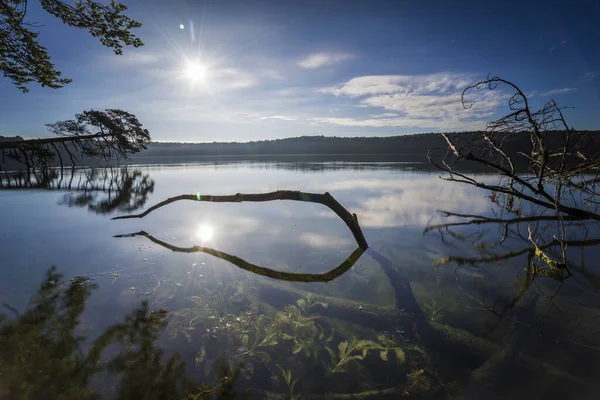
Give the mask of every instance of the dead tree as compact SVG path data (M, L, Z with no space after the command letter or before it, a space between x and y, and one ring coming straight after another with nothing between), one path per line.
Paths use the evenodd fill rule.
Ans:
M495 215L491 217L441 211L451 222L430 226L425 230L451 231L447 229L465 225L492 226L501 226L502 236L496 244L501 244L510 236L525 238L529 246L519 254L524 254L531 251L542 263L544 268L551 270L564 270L567 266L567 247L579 245L577 234L581 227L600 224L600 149L596 147L598 140L568 126L563 113L564 108L552 99L540 109L534 112L525 93L513 83L497 77L492 77L468 87L462 93L463 106L468 109L475 103L469 101L469 94L474 91L508 88L508 113L500 119L488 123L484 132L472 134L443 134L447 144L447 152L440 158L435 158L430 151L428 157L430 162L445 173L441 178L448 181L468 184L488 191L491 201L495 206ZM465 171L464 164L476 165L494 173L497 178L493 181ZM516 145L523 143L523 137L528 138L529 147L523 148ZM460 262L460 258L447 258L445 262L452 261ZM545 252L555 249L553 257ZM597 242L586 240L585 245Z

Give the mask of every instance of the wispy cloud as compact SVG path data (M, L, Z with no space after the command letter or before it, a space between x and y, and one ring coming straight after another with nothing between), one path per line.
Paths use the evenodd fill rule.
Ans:
M589 81L595 79L595 78L600 77L600 72L588 72L583 75L582 75L580 79L584 81Z
M306 232L301 234L299 238L300 242L311 247L320 248L329 248L337 246L341 246L345 245L352 244L352 241L348 239L329 235L325 235L321 233L315 232Z
M340 118L330 118L325 117L321 118L312 118L312 121L322 124L336 126L372 128L383 128L387 127L400 128L438 129L450 131L473 130L481 130L485 128L487 121L481 120L476 120L470 121L464 120L448 121L429 119L411 119L403 118L381 119Z
M380 114L375 114L370 116L373 118L388 118L397 117L400 115L396 113L382 113Z
M463 89L474 80L465 74L440 73L426 75L381 75L363 76L354 78L341 85L320 89L319 92L333 94L337 96L343 96L358 97L372 95L401 93L406 94L420 95L433 92L448 93Z
M293 116L281 115L272 115L268 116L262 116L258 118L261 120L274 120L291 121L295 121L299 118Z
M298 65L303 68L309 69L313 69L331 66L338 64L345 61L351 60L356 58L354 54L346 53L320 52L312 54L298 62Z
M500 105L503 98L502 92L485 90L473 92L469 100L475 102L470 109L465 109L461 100L462 90L470 83L474 81L474 77L463 74L439 73L428 75L401 75L363 76L352 79L340 85L319 89L318 92L357 99L357 106L380 109L387 112L360 119L354 116L347 118L313 118L315 122L332 125L363 127L405 127L456 130L482 129L489 118Z
M547 92L541 93L539 94L542 96L549 96L565 94L571 92L578 90L578 88L566 87L568 88L563 88L551 90Z

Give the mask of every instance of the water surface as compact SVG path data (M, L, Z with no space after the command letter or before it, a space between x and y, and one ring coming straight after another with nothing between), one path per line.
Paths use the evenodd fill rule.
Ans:
M499 246L481 246L499 240L503 231L497 227L465 226L457 230L422 233L427 226L450 221L437 211L489 215L494 211L488 195L475 188L442 181L435 172L419 170L418 165L369 162L283 162L227 163L138 166L109 170L81 170L36 187L0 190L0 254L0 300L11 307L6 319L18 320L33 300L50 266L64 276L48 278L54 291L66 291L73 277L87 277L76 285L94 285L89 295L77 297L85 304L72 330L82 337L79 346L85 354L94 340L147 302L149 310L167 309L166 326L156 330L156 337L132 336L133 348L147 349L129 354L107 347L103 360L126 355L85 383L85 387L107 399L161 386L175 399L180 393L208 396L231 389L252 398L397 398L401 396L433 398L557 398L594 398L598 391L600 342L597 250L592 246L574 250L571 278L527 274L528 256L501 257L532 244L513 234ZM170 204L141 219L111 220L114 216L141 211L166 198L182 194L219 195L268 192L282 189L331 194L351 212L356 214L370 248L363 254L345 224L327 207L309 202L215 203L184 201ZM76 353L60 348L50 358L36 357L15 362L5 346L20 343L31 350L44 335L18 336L15 330L5 330L0 342L6 377L18 381L19 371L51 370L49 380L62 381L58 367ZM293 282L262 276L239 266L244 263L282 272L320 275L342 265L344 274L328 282ZM447 255L496 261L436 264ZM167 360L177 354L184 373L169 375L176 367ZM68 305L58 303L44 311L58 316ZM26 322L24 326L37 327L51 322ZM221 252L192 251L195 245ZM59 317L51 327L67 326ZM149 365L149 353L161 362ZM179 381L184 374L190 381Z

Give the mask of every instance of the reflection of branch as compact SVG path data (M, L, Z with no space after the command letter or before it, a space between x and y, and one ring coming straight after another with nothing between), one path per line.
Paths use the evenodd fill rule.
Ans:
M524 216L509 219L501 218L493 218L477 215L461 214L442 210L438 211L446 217L450 217L471 218L465 221L454 222L432 225L428 226L424 229L424 233L434 230L437 230L443 228L470 225L493 224L516 224L526 222L553 221L557 221L561 220L566 221L585 221L587 218L576 216L541 215L528 217Z
M351 231L360 248L366 250L368 245L360 228L356 214L352 214L346 209L332 196L328 193L322 194L307 193L296 191L279 190L274 192L255 194L244 194L240 193L233 195L181 195L167 199L151 207L142 213L115 217L112 219L142 218L157 209L177 201L183 200L217 202L264 202L278 200L288 200L305 202L318 203L326 206L336 213L345 223Z
M520 250L487 257L468 257L450 256L436 262L437 265L446 264L450 262L455 262L459 264L464 264L487 263L505 260L529 253L535 253L535 248L528 247ZM562 244L571 247L582 247L600 245L600 239L590 239L586 240L568 240L562 241ZM548 248L561 245L561 241L557 239L554 239L549 242L538 246L539 250L544 250Z
M206 253L231 263L244 270L260 275L280 280L299 282L328 282L342 275L350 269L365 251L358 247L347 259L334 269L325 273L318 274L300 273L292 273L279 271L252 264L236 256L225 253L215 249L201 246L194 246L185 248L172 245L158 239L143 230L132 234L117 235L114 237L128 237L143 236L147 238L151 241L163 247L175 252L189 253L200 252Z

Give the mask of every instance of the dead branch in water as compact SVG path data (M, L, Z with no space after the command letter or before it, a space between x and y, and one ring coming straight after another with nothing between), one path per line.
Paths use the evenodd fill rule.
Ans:
M252 264L238 257L212 248L200 246L194 246L185 248L172 245L159 239L144 231L140 231L132 234L117 235L113 237L129 237L142 236L159 245L174 252L188 253L201 252L211 255L224 260L244 270L260 275L280 280L299 282L328 282L342 275L352 267L364 252L362 248L357 248L346 260L333 270L321 274L301 273L292 273L279 271Z
M358 221L356 214L352 214L337 201L332 195L327 192L323 194L307 193L298 191L280 190L274 192L255 194L246 194L238 193L234 195L209 195L193 194L181 195L169 198L151 207L142 213L120 216L111 218L115 220L119 219L142 218L154 211L169 204L182 200L216 202L265 202L277 200L288 200L314 203L318 203L326 206L336 213L345 223L352 233L358 245L361 249L365 250L369 247L360 227Z

